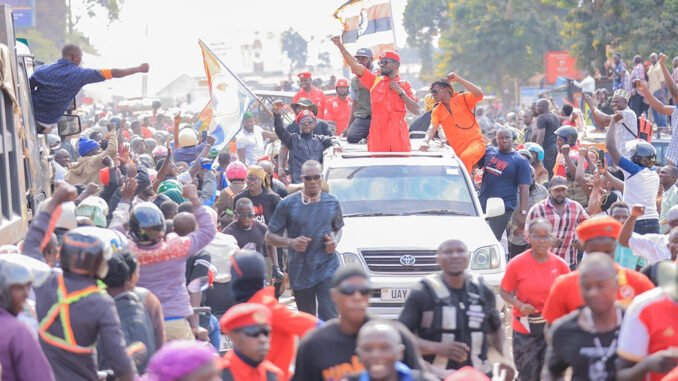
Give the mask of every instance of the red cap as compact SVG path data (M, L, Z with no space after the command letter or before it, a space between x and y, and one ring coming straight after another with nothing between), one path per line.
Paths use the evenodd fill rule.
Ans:
M446 381L490 381L490 379L483 373L469 366L466 366L453 373L444 380Z
M221 317L220 326L223 331L229 332L243 327L259 325L271 325L271 312L265 305L254 303L241 303L232 307Z
M578 225L576 229L577 236L581 242L585 242L591 239L606 237L616 239L618 238L622 228L622 224L614 218L605 216L605 217L593 218L586 220Z
M394 51L385 51L380 58L383 59L389 59L394 60L400 63L400 57L398 53Z
M349 87L349 83L347 79L343 78L338 78L335 84L335 87Z
M297 124L300 124L301 120L306 117L310 117L314 119L315 121L316 117L315 115L312 111L308 110L303 110L299 112L296 117L295 120Z
M312 75L310 72L302 72L297 75L300 79L311 79Z
M110 169L111 168L107 167L102 169L99 171L99 178L101 183L105 186L109 184L110 180Z

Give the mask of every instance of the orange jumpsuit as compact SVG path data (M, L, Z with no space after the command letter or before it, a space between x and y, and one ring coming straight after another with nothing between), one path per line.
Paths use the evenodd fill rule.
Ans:
M411 152L408 126L404 119L407 112L404 100L394 91L390 89L389 85L391 78L383 76L378 77L366 69L359 80L363 85L371 90L371 101L372 115L368 139L368 152ZM410 98L414 98L410 84L406 81L402 81L399 77L394 78Z
M352 106L352 101L350 97L347 97L343 100L337 96L326 99L325 105L325 113L322 119L335 122L336 126L336 135L340 135L348 126L348 123L350 119Z
M297 102L300 98L305 98L309 99L317 106L318 110L317 118L322 118L324 114L326 98L324 93L322 90L312 86L310 92L305 92L307 91L302 88L294 95L293 99L293 103Z
M486 146L482 132L473 114L473 110L477 102L482 101L482 97L475 97L471 92L464 92L462 93L455 93L450 100L449 109L442 104L438 104L433 110L431 119L431 123L434 128L442 127L449 144L454 150L464 164L469 175L471 175L473 166L485 155Z
M291 376L289 369L296 352L296 337L300 337L310 330L317 326L318 320L315 316L302 312L291 311L284 304L280 304L275 297L275 291L274 287L270 286L259 291L248 300L248 303L255 303L264 305L269 308L272 314L272 325L270 346L270 350L266 358L269 361L283 372L284 380L288 380Z
M222 380L243 381L269 381L273 380L280 381L284 380L282 371L266 359L256 367L253 367L241 360L233 351L228 351L221 360L222 374Z

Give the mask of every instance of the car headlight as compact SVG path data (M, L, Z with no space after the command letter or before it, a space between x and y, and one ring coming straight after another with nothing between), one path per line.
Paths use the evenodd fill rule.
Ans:
M471 265L471 270L485 270L496 269L500 267L500 262L499 251L496 246L486 246L477 249L474 251L472 260Z
M359 255L355 253L346 252L341 254L342 265L347 266L345 265L350 265L363 266L362 262Z

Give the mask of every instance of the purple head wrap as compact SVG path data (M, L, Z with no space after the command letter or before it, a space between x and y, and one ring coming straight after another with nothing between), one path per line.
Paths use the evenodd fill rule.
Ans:
M157 352L152 357L147 368L147 372L141 379L141 381L174 381L186 376L215 360L218 356L211 346L206 346L195 342L183 341L174 341L165 345Z

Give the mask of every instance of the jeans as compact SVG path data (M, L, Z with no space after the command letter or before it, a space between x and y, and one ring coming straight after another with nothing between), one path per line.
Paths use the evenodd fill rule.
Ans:
M327 321L338 316L337 308L331 298L330 293L332 282L331 278L328 278L310 288L293 290L293 292L298 311L305 312L316 316L323 321Z
M354 144L359 142L363 139L367 138L369 131L371 121L371 117L363 118L356 117L353 121L348 128L347 137L348 143Z
M544 157L543 164L549 175L549 182L554 174L553 172L558 152L558 147L554 144L544 148L545 153Z
M654 120L655 124L656 122L657 127L667 127L668 123L667 118L667 116L658 112L658 111L653 108L651 108Z
M504 214L496 217L488 218L487 222L495 236L498 242L500 241L504 232L505 232L508 224L513 213L513 210L507 208Z
M221 333L219 322L214 315L210 314L209 326L208 330L210 343L218 352L220 348Z
M648 234L659 234L660 232L659 219L646 219L642 220L637 220L634 229L634 233L637 233L641 235Z

